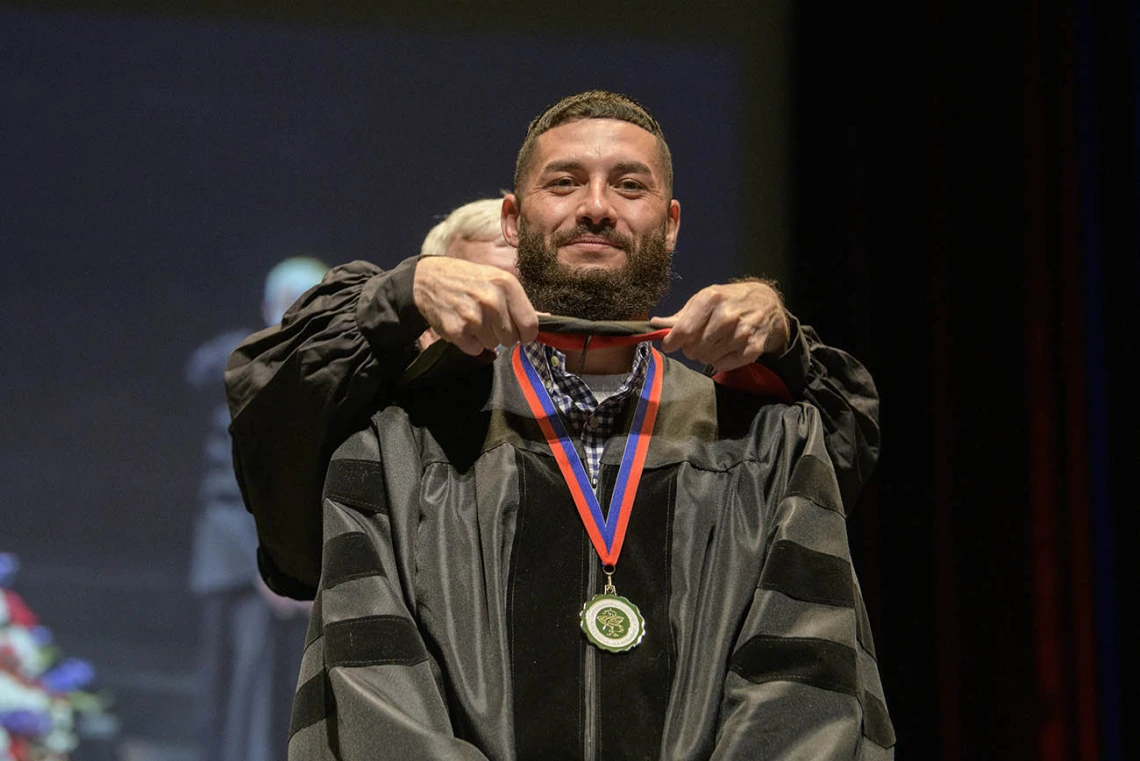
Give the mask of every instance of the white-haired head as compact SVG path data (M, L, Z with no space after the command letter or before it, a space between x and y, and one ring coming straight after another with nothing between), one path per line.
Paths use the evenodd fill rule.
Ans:
M454 241L462 239L475 240L494 240L501 236L501 217L502 199L489 198L470 202L455 209L446 218L431 229L425 238L421 247L421 254L427 256L455 255L449 249Z

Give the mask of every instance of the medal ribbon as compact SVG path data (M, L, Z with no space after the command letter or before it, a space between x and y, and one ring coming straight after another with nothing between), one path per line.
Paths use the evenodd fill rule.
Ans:
M585 335L573 333L561 333L540 331L536 340L540 343L565 351L580 351L588 344L590 348L597 349L631 345L643 342L663 339L671 330L661 329L653 332L627 335L617 335L613 336L601 335Z
M515 346L512 359L514 371L533 414L547 440L571 493L581 519L604 566L615 566L619 557L642 473L659 406L662 382L662 358L655 349L651 349L645 380L642 385L630 432L624 450L608 513L603 517L601 508L580 457L541 378L520 346Z

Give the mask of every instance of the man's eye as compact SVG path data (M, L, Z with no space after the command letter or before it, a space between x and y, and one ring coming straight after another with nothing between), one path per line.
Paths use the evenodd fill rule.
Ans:
M639 192L645 189L644 184L639 181L630 179L626 179L618 182L617 185L618 189L624 192Z
M561 177L551 180L548 184L549 187L562 188L569 188L574 186L574 180L569 177Z

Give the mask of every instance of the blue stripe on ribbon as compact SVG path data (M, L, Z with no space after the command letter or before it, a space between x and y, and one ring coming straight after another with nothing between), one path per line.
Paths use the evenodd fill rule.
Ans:
M650 356L646 377L643 383L630 432L624 450L608 513L604 518L600 506L579 455L562 422L557 409L549 393L526 353L520 350L522 364L527 377L557 437L557 443L569 463L579 490L585 499L607 550L612 550L620 511L638 443L642 435L645 416L657 369L656 357Z
M644 433L644 421L657 370L656 356L650 355L646 377L642 386L639 400L624 451L618 477L611 500L610 514L605 526L607 547L612 546L612 539L617 523L616 519L624 500L626 488L628 484L628 475L632 469L634 460L640 440ZM619 509L616 512L612 507L616 505Z
M569 463L579 490L585 498L597 527L608 527L582 462L562 422L556 407L545 386L526 353L520 350L522 364L533 389L557 437L557 443ZM607 551L612 548L612 529L607 532L603 529L602 533Z

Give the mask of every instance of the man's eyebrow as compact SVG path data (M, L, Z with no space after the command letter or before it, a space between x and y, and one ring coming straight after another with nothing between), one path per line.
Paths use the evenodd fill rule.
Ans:
M618 174L653 174L651 169L646 163L635 161L622 162L614 166L613 173Z
M563 160L554 160L545 165L542 169L543 173L572 172L580 171L585 167L580 161L574 160L567 159Z
M558 172L573 172L580 171L585 168L583 163L576 159L553 160L543 167L543 173ZM629 161L616 164L612 169L611 174L652 174L652 170L647 164L637 161Z

